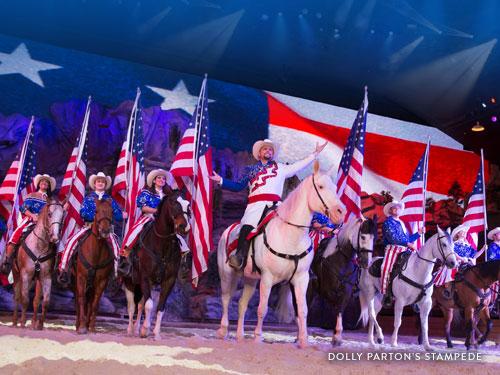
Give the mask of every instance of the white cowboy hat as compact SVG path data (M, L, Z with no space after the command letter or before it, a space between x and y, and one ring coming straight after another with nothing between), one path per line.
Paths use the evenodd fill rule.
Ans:
M497 227L488 232L488 236L487 234L488 239L493 240L493 237L495 234L500 232L500 227Z
M397 206L401 207L401 208L403 211L405 206L404 203L399 201L393 200L385 205L383 209L384 214L386 217L390 216L390 212L389 214L391 208Z
M51 192L52 191L54 191L56 187L56 179L47 174L37 174L34 178L34 184L37 189L38 185L41 180L45 180L49 183Z
M159 176L163 176L166 178L167 184L171 179L171 173L163 169L155 169L151 171L150 171L147 176L147 185L150 187L154 186L153 185L154 179Z
M279 147L278 145L269 139L263 139L265 140L260 140L254 143L252 150L253 157L257 160L259 160L259 155L260 149L264 146L268 146L272 147L274 152L274 157L278 153Z
M471 227L465 224L461 224L454 228L451 234L452 241L453 240L454 240L456 235L460 232L465 231L467 235L468 230L469 231L470 228Z
M95 190L95 183L98 178L102 178L106 180L105 190L108 190L111 186L112 182L111 177L106 175L102 172L98 172L97 174L94 174L89 177L89 185L92 190Z

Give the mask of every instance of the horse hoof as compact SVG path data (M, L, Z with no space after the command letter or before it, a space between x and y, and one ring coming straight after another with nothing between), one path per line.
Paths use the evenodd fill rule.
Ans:
M383 344L384 343L384 339L382 338L377 338L377 343L379 344Z
M298 342L298 346L300 349L304 349L308 347L309 344L307 340L299 340Z
M244 342L244 334L237 334L236 336L236 340L239 344L240 343Z
M395 348L399 347L398 346L398 343L397 342L393 342L392 344L391 342L391 346Z
M160 334L158 334L154 336L154 340L157 341L161 341L162 338Z
M338 347L342 345L342 341L341 340L333 339L332 339L331 343L332 347Z
M263 341L263 339L261 335L259 334L255 334L254 341L256 343L262 343Z
M149 333L147 329L141 329L140 332L140 337L143 338L147 338Z
M41 330L39 331L43 330L44 326L43 323L39 322L35 327L34 329L37 330Z
M227 328L220 327L216 332L216 337L220 339L226 339L228 331Z
M449 349L453 348L453 344L450 342L448 343L447 344L447 348L451 348Z
M79 328L77 329L77 333L81 335L86 334L87 334L87 328L83 327L84 328Z

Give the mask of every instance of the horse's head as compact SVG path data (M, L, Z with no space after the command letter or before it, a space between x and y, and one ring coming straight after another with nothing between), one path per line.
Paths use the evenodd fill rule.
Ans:
M96 200L96 211L93 224L94 229L97 233L98 238L102 238L107 239L113 231L112 220L113 215L112 208L111 200L108 199L104 200Z
M357 253L358 257L358 262L361 268L367 268L371 263L372 258L374 249L375 242L377 237L377 217L375 214L374 218L360 219L361 221L359 228L357 232L357 238L355 238L353 244L356 244Z
M181 198L178 194L173 193L169 195L164 197L159 208L158 212L158 216L169 221L173 223L174 228L174 232L179 234L183 236L187 234L188 230L190 229L188 221L190 214L189 203Z
M441 260L446 267L450 268L455 268L457 264L457 260L456 255L454 251L454 242L453 242L449 231L443 231L438 225L437 227L438 233L433 237L436 237L436 244L432 248L432 253L433 257Z
M63 216L64 212L63 207L56 199L49 200L44 208L45 212L44 223L46 229L49 235L49 241L53 243L57 243L60 238L60 233L62 225Z
M177 200L180 204L182 208L184 218L187 224L185 228L181 228L179 229L183 229L185 235L191 229L190 226L189 221L191 217L192 213L191 212L190 202L184 199L180 196L179 197L178 195Z
M330 173L322 173L319 168L319 162L314 162L314 168L313 175L310 177L312 188L307 197L310 210L314 212L320 212L328 216L333 223L337 224L342 223L346 212L345 207L336 194L336 187L329 174Z

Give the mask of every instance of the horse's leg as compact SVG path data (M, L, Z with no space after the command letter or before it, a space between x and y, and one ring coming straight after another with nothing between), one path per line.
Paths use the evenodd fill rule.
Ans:
M46 314L48 310L50 302L50 298L52 281L52 272L50 271L52 268L52 264L48 269L47 274L42 278L40 280L41 287L43 296L41 317L38 322L36 329L39 330L43 330L45 318L46 318Z
M464 309L465 320L466 324L466 336L465 345L467 350L469 350L472 343L471 340L472 340L473 328L473 322L474 308L472 307L468 307Z
M443 314L444 324L444 330L448 349L449 348L453 348L453 345L451 337L451 326L453 318L453 309L451 308L447 308L441 305L440 306L441 310Z
M391 344L394 348L398 346L398 332L401 325L402 316L403 308L404 308L403 304L400 299L396 298L394 309L394 329L391 340Z
M76 289L77 295L77 307L78 311L77 318L77 324L76 326L78 334L87 334L87 326L86 303L86 276L78 274L77 277L77 285Z
M332 337L332 343L331 341L332 346L340 346L342 343L342 334L343 330L342 317L342 313L338 311L338 307L336 310L335 308L336 318L336 325L334 329L334 334Z
M480 314L480 318L483 322L485 325L486 329L484 333L478 342L478 346L482 344L486 341L491 330L493 325L493 323L490 317L490 313L487 305L481 310Z
M22 309L20 326L25 329L26 323L26 314L29 302L29 297L30 281L33 275L29 273L25 270L21 270L21 301Z
M38 278L35 282L35 293L33 301L33 314L31 324L31 328L36 330L38 318L38 313L40 302L41 297L42 297L41 283L40 278L40 274Z
M306 270L301 276L295 275L293 282L297 305L298 340L299 347L303 348L307 347L308 343L307 319L308 309L306 301L306 295L309 282L309 274ZM266 313L267 311L267 298L266 300ZM262 283L261 286L262 289ZM262 293L261 296L262 299ZM260 321L260 315L259 318Z
M134 317L135 307L134 295L133 291L130 291L124 284L123 288L126 296L127 302L127 309L129 318L127 330L127 335L129 336L133 336Z
M425 350L431 350L434 349L430 346L428 334L428 318L430 311L432 307L432 300L430 296L427 296L418 303L419 308L420 312L421 330L422 334L423 346Z
M229 304L234 293L237 285L237 280L236 273L232 270L227 270L222 269L220 273L221 277L221 296L223 312L222 313L222 317L220 323L220 327L217 331L216 334L218 338L224 339L227 337L228 331L229 322L228 315Z
M237 341L243 341L244 337L244 328L245 316L248 306L249 301L252 297L255 291L257 280L253 279L245 278L244 282L244 286L241 297L240 297L238 305L238 317L237 330L236 337Z
M141 329L140 336L143 338L147 337L149 334L151 323L151 316L154 304L151 295L151 291L149 281L143 278L142 284L142 288L143 296L145 303L145 318Z
M172 276L168 277L163 284L161 290L158 302L155 326L153 330L155 340L161 340L161 334L160 336L162 318L165 311L167 299L171 292L173 287L174 287L177 276L177 272L174 272Z
M255 336L255 342L262 342L262 332L263 322L268 310L268 301L270 293L272 286L272 275L268 273L263 272L260 283L260 296L258 309L257 314L258 319L256 327L254 332Z
M145 304L144 297L142 297L137 306L137 313L136 320L134 324L134 334L135 336L139 336L140 334L141 320Z
M12 323L14 327L16 327L18 323L18 314L19 306L21 299L21 280L18 278L14 283L14 293L13 300L14 302L13 319Z
M382 329L378 322L376 318L379 312L381 311L382 307L381 296L377 295L374 298L373 304L374 312L374 322L375 328L377 332L377 343L379 344L383 344L384 342L384 337Z
M106 276L99 278L97 271L94 281L94 293L93 298L91 302L90 308L88 312L89 316L89 323L88 327L90 332L95 333L96 331L95 327L97 314L99 307L99 303L102 295L105 289L110 275L113 271L111 270Z

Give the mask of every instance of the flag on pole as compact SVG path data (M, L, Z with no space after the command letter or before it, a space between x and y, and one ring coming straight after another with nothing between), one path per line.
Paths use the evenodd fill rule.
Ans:
M403 193L401 200L404 204L404 210L400 218L404 223L407 230L411 233L417 233L418 229L424 227L425 223L426 186L428 166L428 158L430 146L430 140L428 143L422 156L411 178L407 187ZM417 241L417 250L423 245L421 236Z
M365 87L365 92L364 99L357 114L349 135L340 163L336 180L337 190L337 194L346 207L345 223L352 215L358 218L361 217L361 189L364 158L364 149L366 128L368 101L367 87Z
M478 233L487 230L486 211L485 185L484 182L484 161L481 149L481 158L479 170L476 179L471 195L469 199L466 211L465 211L462 223L470 227L467 235L467 239L472 246L477 250L478 240Z
M191 201L192 215L190 224L191 228L189 242L193 254L192 277L196 284L198 278L207 268L208 256L212 243L212 186L209 176L213 174L212 163L212 152L209 137L209 122L207 92L207 76L204 77L198 101L189 126L183 136L170 170L180 189L186 187L186 197Z
M132 227L141 215L140 209L138 209L136 201L137 196L145 184L144 142L142 113L139 101L141 93L138 88L131 114L127 133L127 137L123 144L115 175L112 191L112 196L125 210L129 214L123 231L128 234L128 229Z
M62 251L67 242L81 227L84 223L79 213L85 195L86 179L87 148L88 134L88 128L90 113L91 98L89 97L86 108L81 133L72 152L63 181L59 196L68 203L66 216L63 222L62 235L58 250Z
M0 213L7 225L7 229L0 241L0 251L3 251L8 240L13 231L17 228L18 224L19 209L22 205L27 195L35 190L33 179L36 172L35 151L33 143L34 139L34 118L32 116L22 148L18 155L12 163L0 188Z

